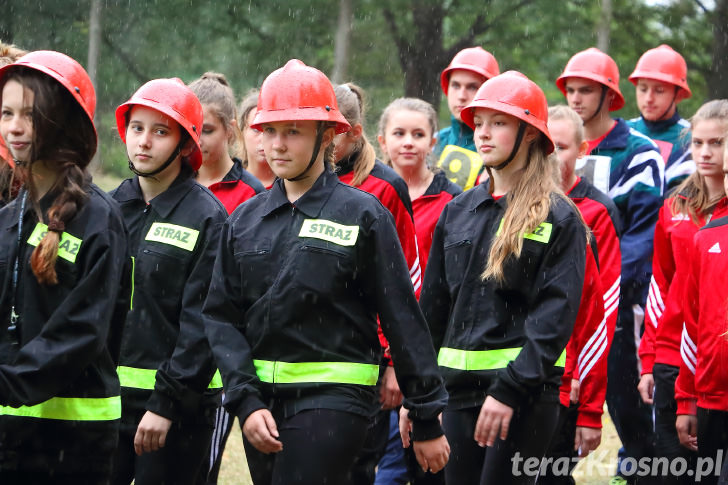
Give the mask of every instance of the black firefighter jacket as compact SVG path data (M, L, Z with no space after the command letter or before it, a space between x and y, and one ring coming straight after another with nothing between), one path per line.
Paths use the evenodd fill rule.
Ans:
M481 279L493 239L499 229L507 205L507 195L496 200L488 193L488 185L481 185L459 196L445 206L435 229L420 302L438 353L438 362L449 392L451 409L481 406L487 394L513 408L545 390L553 400L557 398L563 367L564 350L572 332L579 306L585 269L586 229L579 215L563 196L552 195L550 211L545 221L531 233L524 235L522 254L518 259L508 258L504 267L506 278L503 284Z
M125 180L111 195L119 202L129 233L130 252L134 258L134 279L132 307L128 314L123 335L119 372L122 388L123 422L138 422L146 409L174 421L209 421L219 398L211 388L207 393L215 368L200 316L203 302L209 286L220 229L228 213L210 191L196 182L189 167L184 163L180 174L168 189L154 198L147 204L143 198L137 177Z
M19 216L25 191L0 212L0 369L0 469L71 473L83 470L105 472L111 467L111 455L117 444L121 403L116 369L121 329L129 301L127 292L130 268L126 233L117 204L97 187L91 184L87 190L88 198L74 217L68 222L60 240L55 268L59 283L55 285L40 285L32 271L29 257L48 228L37 219L30 197L26 199L21 236L18 241ZM19 316L15 332L10 330L13 273L18 255L18 281L15 302L16 312ZM39 201L39 209L46 215L56 194L51 192Z
M308 192L294 203L288 202L282 180L276 181L271 190L244 203L230 216L223 229L212 282L204 309L205 327L225 384L225 407L243 422L252 411L274 404L288 417L303 409L322 408L341 410L367 416L375 413L375 387L382 350L377 335L377 314L390 345L395 371L414 425L415 440L434 438L442 434L437 418L448 400L437 368L431 340L415 298L408 271L391 214L374 196L340 182L335 174L325 171Z

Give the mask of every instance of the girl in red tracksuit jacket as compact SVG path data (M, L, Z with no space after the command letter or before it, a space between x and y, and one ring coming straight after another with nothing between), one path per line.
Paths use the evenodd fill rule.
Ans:
M714 460L722 456L724 462L728 438L728 389L726 385L725 358L728 346L725 336L728 328L728 279L728 262L725 257L726 221L725 199L722 199L712 212L712 220L695 234L687 252L688 266L683 274L677 272L673 279L688 277L681 295L683 300L682 311L684 323L680 337L680 369L675 385L675 396L677 403L676 433L681 444L698 453L699 457ZM725 137L728 132L728 100L718 100L707 103L698 111L711 114L711 118L703 118L700 124L694 124L691 145L697 173L717 173L717 153L722 152L722 170L724 177L724 191L728 191L728 160ZM716 473L702 479L709 483L716 483ZM661 331L658 326L657 343L659 353ZM668 309L667 305L659 324L662 325ZM705 186L709 185L705 175ZM712 182L713 191L717 188ZM719 196L713 193L714 200Z
M202 103L204 120L200 136L200 143L202 154L202 163L196 177L199 183L209 188L224 205L228 213L232 212L238 205L264 190L263 185L244 168L241 159L230 157L230 150L234 145L239 133L235 113L235 98L225 76L218 73L208 72L188 86Z
M448 179L442 171L434 171L429 168L427 158L437 140L434 136L437 131L437 115L430 104L415 98L400 98L387 105L380 118L378 140L387 162L407 184L409 195L412 205L421 267L424 273L426 265L435 225L444 206L456 196L462 193L462 189Z
M0 211L0 482L4 484L108 484L119 431L121 403L116 367L122 323L129 305L127 280L131 267L128 255L126 231L117 203L92 183L87 168L97 148L97 136L93 123L96 99L91 79L78 62L59 52L35 51L0 69L1 114L0 131L26 181L17 198Z
M241 155L244 167L255 177L261 182L267 191L271 188L276 178L267 161L261 143L261 132L252 128L251 125L257 112L257 105L259 94L258 89L253 89L244 97L240 104L238 111L238 122L242 135L242 146Z
M538 479L545 484L574 483L571 473L576 464L574 457L586 455L599 446L601 439L601 419L606 393L607 359L616 323L616 309L618 304L621 260L618 236L618 220L614 203L587 181L575 175L575 165L578 157L585 155L588 146L583 137L582 122L578 114L564 104L549 108L548 130L555 144L559 162L561 187L579 209L592 233L592 252L588 251L584 287L579 312L573 334L567 347L566 366L560 391L561 409L557 434L549 449L549 456L556 460L567 457L568 469L562 466L549 469Z
M681 446L674 426L676 417L675 383L681 363L680 345L684 319L684 287L690 267L688 263L689 251L697 230L711 220L728 214L723 184L723 152L722 140L728 127L728 102L715 100L704 104L691 119L691 148L697 171L690 175L665 202L660 212L655 231L653 261L653 274L647 300L645 329L639 349L642 366L642 375L638 389L644 401L654 406L657 456L682 457L694 462L695 454ZM665 477L666 483L689 483L692 477Z
M575 205L559 191L555 181L556 162L550 155L555 147L548 134L546 97L538 86L520 73L511 71L490 79L481 86L472 103L460 113L465 123L474 128L476 145L490 175L490 184L475 187L447 204L436 226L420 303L431 330L439 365L451 397L442 422L452 448L452 458L445 470L446 482L461 484L508 483L535 483L538 471L523 463L540 462L553 435L559 410L559 387L564 365L565 351L578 312L585 272L587 229ZM407 441L406 426L401 426L403 441Z

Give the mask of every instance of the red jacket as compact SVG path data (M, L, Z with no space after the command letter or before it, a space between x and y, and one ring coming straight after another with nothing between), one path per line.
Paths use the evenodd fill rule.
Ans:
M456 196L462 193L462 189L456 184L450 181L443 171L436 172L432 182L423 195L412 201L415 228L422 271L424 273L430 248L432 244L432 239L435 227L441 213L445 205Z
M265 190L261 182L242 167L240 159L234 158L232 168L225 176L222 181L215 183L208 187L218 199L225 207L229 215L242 203Z
M728 411L728 340L725 335L728 327L728 217L722 217L711 222L697 232L690 250L690 269L684 295L685 303L684 307L685 325L681 340L681 353L682 359L676 385L677 415L696 415L696 405L704 409Z
M603 294L599 270L595 258L595 251L593 243L591 248L587 248L584 282L579 309L572 335L566 347L566 362L560 390L560 403L568 408L570 403L571 379L579 379L580 387L577 426L601 428L601 419L606 392L607 357L615 328L609 327L605 318Z
M697 226L687 214L673 214L672 207L674 196L666 200L660 211L654 237L653 270L645 311L645 329L640 344L639 353L642 364L642 374L652 373L654 362L679 367L681 362L680 345L684 319L683 312L683 299L689 268L688 260L694 237L699 228L705 224L705 220L700 216ZM728 214L728 204L724 197L714 209L713 218L718 218Z
M620 291L621 255L618 237L620 226L617 209L611 199L585 180L580 178L567 194L578 207L593 236L596 249L595 267L599 276L599 282L589 282L589 259L594 260L593 255L587 255L587 269L579 312L572 337L567 346L567 361L560 394L562 404L568 407L570 390L572 378L580 381L578 426L601 428L601 417L606 393L607 359L616 324ZM599 291L599 298L595 301L592 294ZM593 307L601 303L601 312Z
M407 186L403 179L392 169L377 160L369 175L358 188L377 197L393 216L398 235L399 241L405 256L416 297L419 299L421 289L423 272L420 263L411 202ZM337 174L341 182L351 185L354 175L353 167L359 152L355 152L348 158L337 163ZM383 348L388 349L389 345L380 328L379 329L379 337Z

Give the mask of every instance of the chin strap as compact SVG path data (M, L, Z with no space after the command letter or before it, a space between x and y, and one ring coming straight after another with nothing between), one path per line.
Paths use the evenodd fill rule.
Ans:
M602 92L600 98L599 104L593 115L582 123L585 125L597 116L601 111L608 89L605 85L601 85L602 89Z
M675 85L674 90L674 94L672 102L670 104L664 113L658 117L656 121L663 121L668 112L672 109L676 99L679 91L679 87Z
M321 145L322 141L323 135L326 129L325 122L319 122L317 127L315 144L313 150L311 159L308 165L300 174L295 177L286 179L290 181L299 181L309 177L306 175L311 168L317 160Z
M185 139L180 141L177 146L169 157L161 166L154 170L149 172L142 172L136 169L131 160L128 160L128 165L130 170L135 174L141 177L148 177L152 178L164 170L179 156L187 141L187 136Z
M498 165L491 168L497 170L501 170L512 162L520 147L526 128L526 123L523 121L519 121L519 125L517 134L512 151L506 160Z

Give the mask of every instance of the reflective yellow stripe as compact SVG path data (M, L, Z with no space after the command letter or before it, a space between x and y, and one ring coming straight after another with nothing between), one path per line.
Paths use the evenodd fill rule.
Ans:
M118 366L117 371L121 387L135 388L140 389L153 390L155 385L157 369L149 369L135 368L123 366Z
M121 415L121 400L119 395L105 398L73 398L55 397L34 406L23 406L16 408L5 406L0 406L0 415L74 421L104 421L120 419Z
M516 358L522 348L513 348L478 351L469 351L444 347L440 349L438 356L438 363L440 366L463 370L488 370L505 368L509 362Z
M130 310L134 309L133 308L134 288L135 266L135 257L131 256L132 265L131 280L131 289L130 306Z
M156 369L149 369L135 368L123 366L118 366L117 371L121 386L124 387L150 390L154 390L156 379ZM223 387L221 376L218 369L207 388L211 389L218 389Z
M552 230L552 224L547 222L542 222L534 231L523 236L526 239L528 239L543 243L549 243L550 237ZM503 222L504 222L502 218L496 233L497 236L501 234L502 230Z
M438 364L443 367L469 371L474 370L492 370L505 368L509 362L515 360L523 347L490 350L482 351L471 351L442 347L438 355ZM564 350L554 366L564 367L566 357L566 353Z
M193 229L182 226L171 224L154 222L151 226L144 240L153 241L175 246L189 251L193 251L199 234L198 230Z
M58 257L66 260L74 264L82 242L82 240L64 231L61 235L59 242ZM36 225L27 242L36 248L48 231L47 225L39 222Z
M253 360L260 381L271 383L332 383L353 384L373 386L377 382L379 370L378 366L374 364L353 363L345 362L306 362L294 363L275 361Z

